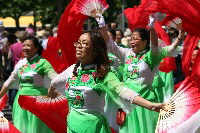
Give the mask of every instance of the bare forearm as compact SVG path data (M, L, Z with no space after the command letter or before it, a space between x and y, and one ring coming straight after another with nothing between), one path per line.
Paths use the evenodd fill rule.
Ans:
M157 34L155 30L155 28L150 28L150 38L151 42L154 46L158 46L158 39Z
M145 99L140 96L136 96L133 101L132 103L137 105L148 109L151 110L153 106L153 103Z
M172 48L175 49L178 47L181 42L182 39L183 41L185 32L183 30L179 30L179 34L177 38L175 40L171 45Z
M5 94L6 94L9 88L3 85L3 86L0 92L0 97L1 99L4 95Z
M108 34L107 27L105 26L103 27L102 28L101 26L100 31L106 43L107 44L110 38Z
M179 45L181 42L181 38L177 37L173 43L171 45L173 46L170 46L174 49L176 49Z

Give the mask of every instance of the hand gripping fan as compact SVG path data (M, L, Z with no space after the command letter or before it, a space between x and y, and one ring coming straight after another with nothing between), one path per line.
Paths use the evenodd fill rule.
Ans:
M0 100L0 111L1 111L5 108L7 100L8 100L8 96L5 94Z
M177 29L178 30L182 29L182 20L178 17L175 18L169 21L166 25Z
M21 133L17 128L8 121L5 117L1 117L0 120L0 133Z
M78 0L77 3L78 11L87 16L96 17L96 14L102 14L107 10L109 6L106 2L106 0Z
M46 96L34 96L20 95L18 101L20 105L22 108L31 112L41 119L44 123L56 133L66 133L67 131L67 122L66 122L68 111L68 103L66 97L62 95L59 95L57 98L53 99L50 98Z
M167 133L167 131L173 128L175 128L182 123L188 119L195 113L200 109L200 84L198 83L200 80L198 77L187 77L180 86L170 99L168 103L166 103L166 109L167 107L168 111L161 110L159 116L156 129L155 132L158 133Z

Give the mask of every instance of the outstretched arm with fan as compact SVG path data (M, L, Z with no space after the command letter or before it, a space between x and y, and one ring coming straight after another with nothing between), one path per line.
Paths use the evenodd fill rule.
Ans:
M176 130L176 128L181 128L182 123L184 125L190 124L187 126L193 127L190 125L194 123L189 123L185 124L183 123L190 119L195 119L190 117L194 116L192 115L195 114L199 117L200 117L200 115L199 115L195 113L199 110L200 106L200 89L199 78L193 77L187 77L178 89L173 95L170 99L169 102L166 103L166 107L168 110L169 111L165 111L161 110L160 112L156 130L154 131L157 133L166 133L171 130L173 129L174 133ZM181 133L187 133L182 130L184 130L183 126L182 129ZM190 131L194 130L191 127ZM192 133L194 132L189 132Z

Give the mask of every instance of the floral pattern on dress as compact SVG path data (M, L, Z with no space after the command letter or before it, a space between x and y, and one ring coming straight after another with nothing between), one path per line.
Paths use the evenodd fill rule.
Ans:
M81 81L84 82L88 82L90 79L90 75L88 74L83 74L81 78Z
M93 79L96 75L98 74L96 72L92 72Z
M20 69L19 74L23 74L23 70L21 70Z
M30 64L30 68L36 68L36 64L32 64L31 66Z
M132 63L132 59L128 59L126 62L126 64L131 64Z
M71 107L76 108L80 108L84 106L84 100L83 93L79 90L68 90L68 102Z

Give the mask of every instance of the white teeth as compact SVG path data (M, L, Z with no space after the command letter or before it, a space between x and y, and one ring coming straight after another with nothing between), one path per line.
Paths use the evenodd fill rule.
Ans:
M79 51L76 51L77 54L81 54L83 52Z

